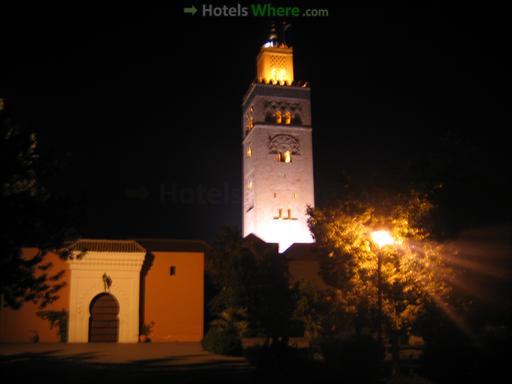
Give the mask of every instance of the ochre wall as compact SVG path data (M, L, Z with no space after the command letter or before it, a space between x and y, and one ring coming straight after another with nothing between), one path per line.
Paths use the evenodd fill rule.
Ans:
M149 336L153 342L162 342L185 341L196 342L201 340L203 336L204 308L204 254L200 252L152 252L154 257L150 268L145 277L143 292L144 296L144 313L143 320L145 324L155 323ZM170 266L176 266L176 275L170 276Z
M144 279L143 287L144 300L141 304L144 308L143 321L147 324L154 322L155 324L149 337L154 342L162 342L185 341L196 342L201 340L203 336L204 323L204 254L200 252L153 252L153 261ZM37 316L38 309L35 304L29 302L24 304L20 309L15 310L4 308L0 311L0 342L33 342L37 333L40 342L61 342L57 328L50 329L50 323ZM44 309L57 311L69 309L70 277L69 264L53 253L49 253L42 263L50 262L54 265L46 272L51 276L64 269L64 273L59 282L67 282L65 286L58 292L59 299ZM24 249L24 257L31 257L36 253L36 249ZM170 276L170 266L176 266L176 275Z
M39 310L36 304L29 302L24 304L20 309L16 310L5 308L0 308L0 342L33 342L36 334L39 338L39 342L60 342L60 339L57 328L50 329L50 323L46 320L40 318L37 314ZM69 267L66 261L62 260L55 253L48 253L41 263L43 265L51 261L52 267L45 272L48 276L52 276L64 269L64 273L57 283L66 282L66 285L58 291L59 299L43 309L57 311L68 310L69 296ZM27 248L23 250L23 257L33 257L38 250L34 248Z

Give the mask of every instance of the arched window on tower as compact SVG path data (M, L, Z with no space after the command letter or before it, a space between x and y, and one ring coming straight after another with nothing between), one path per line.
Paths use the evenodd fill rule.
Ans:
M292 209L288 208L287 211L287 215L286 219L289 220L297 220L297 218L292 215Z
M248 133L253 127L254 129L254 119L253 117L254 109L252 105L248 110L245 116L246 133Z
M293 124L296 125L302 125L302 120L300 115L298 114L294 114L292 121Z
M290 150L286 150L286 151L277 153L277 159L279 162L290 163L291 163L292 159L291 156L291 152Z
M246 120L247 120L247 129L248 131L252 129L254 126L254 124L253 117L249 115Z
M284 122L286 125L290 125L292 121L292 116L290 112L288 111L284 113Z
M272 218L275 220L279 220L283 219L283 210L282 208L278 208L277 213L277 215Z
M275 123L278 124L282 124L283 119L282 114L280 111L276 111L275 114Z

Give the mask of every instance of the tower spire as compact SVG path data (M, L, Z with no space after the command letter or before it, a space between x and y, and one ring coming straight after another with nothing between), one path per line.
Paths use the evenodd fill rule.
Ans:
M269 36L268 37L263 46L264 48L273 47L277 47L278 45L278 37L275 26L275 23L272 23Z
M281 43L285 46L287 46L286 37L286 32L291 26L291 24L286 22L287 21L283 21L282 24L282 39Z

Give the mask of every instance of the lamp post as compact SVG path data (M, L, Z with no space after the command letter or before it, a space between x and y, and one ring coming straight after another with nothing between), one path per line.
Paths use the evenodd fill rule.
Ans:
M377 333L378 340L382 345L382 270L382 248L388 245L392 245L396 243L396 241L388 231L384 230L380 230L371 232L371 237L372 241L376 244L378 248L377 257L377 280L378 300L378 304Z

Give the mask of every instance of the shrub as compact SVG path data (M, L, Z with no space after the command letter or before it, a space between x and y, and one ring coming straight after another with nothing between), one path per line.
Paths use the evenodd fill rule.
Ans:
M211 327L204 338L201 343L204 349L210 352L218 354L234 356L241 356L243 349L239 332L235 325L229 325L225 327Z
M340 372L343 376L351 378L359 378L361 382L370 382L376 378L380 364L384 356L384 350L381 344L369 336L361 335L356 335L344 338L340 338L324 339L319 341L320 349L327 367L331 372Z
M152 321L148 324L142 324L140 328L139 337L139 339L143 341L145 343L149 343L152 341L150 337L150 335L155 325L155 321Z

